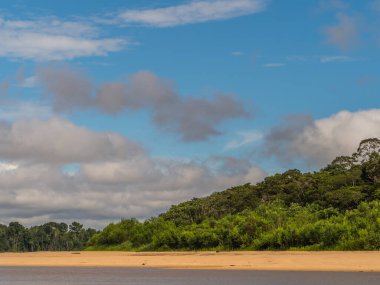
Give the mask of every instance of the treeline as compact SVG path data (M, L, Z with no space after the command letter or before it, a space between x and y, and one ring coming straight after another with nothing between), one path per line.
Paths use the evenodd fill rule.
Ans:
M31 251L59 251L82 250L86 245L88 241L96 232L96 230L90 228L86 229L79 222L74 222L70 225L63 223L50 222L43 225L27 228L17 222L11 222L8 226L4 225L0 225L0 251L22 252Z
M299 170L290 170L282 174L276 174L255 185L246 184L213 194L205 198L196 199L171 207L167 212L143 222L133 219L123 220L116 224L110 224L102 231L94 235L88 242L89 249L152 250L247 249L265 250L270 249L338 249L365 250L380 249L380 139L368 139L361 142L357 151L351 156L339 156L330 164L318 172L302 174Z
M136 250L140 251L155 250L199 250L203 249L222 250L235 250L239 249L254 250L267 250L274 249L278 250L293 249L318 250L369 250L380 249L380 201L363 202L356 209L340 212L334 208L320 209L317 205L313 204L303 207L297 204L287 206L279 201L261 204L256 210L246 210L238 214L226 216L219 220L207 219L198 224L194 223L189 225L177 226L174 222L166 221L161 218L155 218L143 223L133 220L124 220L117 224L108 225L102 232L94 235L90 242L89 250Z

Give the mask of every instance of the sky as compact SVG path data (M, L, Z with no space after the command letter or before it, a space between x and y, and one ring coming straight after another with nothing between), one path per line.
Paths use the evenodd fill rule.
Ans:
M144 219L163 212L172 205L196 197L200 197L240 184L261 182L266 176L296 168L306 172L319 170L339 155L351 155L362 139L380 137L380 31L380 0L351 1L345 0L183 0L95 1L0 0L0 223L6 224L16 220L28 226L53 221L79 221L88 226L100 228L108 223L131 217Z

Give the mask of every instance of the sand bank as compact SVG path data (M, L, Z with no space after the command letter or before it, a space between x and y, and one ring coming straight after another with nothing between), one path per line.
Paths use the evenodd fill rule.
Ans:
M360 271L369 272L373 271L380 272L380 252L298 252L294 251L288 252L246 252L145 252L141 253L125 252L47 252L25 253L0 253L0 266L31 266L100 267L146 267L161 268L184 269L218 269L241 270L276 270L299 271L349 271L358 272Z

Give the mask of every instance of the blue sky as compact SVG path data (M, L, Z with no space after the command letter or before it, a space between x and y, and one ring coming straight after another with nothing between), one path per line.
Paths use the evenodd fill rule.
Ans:
M304 171L317 170L338 155L351 154L361 139L379 136L380 44L380 1L316 0L312 1L248 0L114 1L0 1L0 117L3 136L0 140L0 182L3 186L4 223L15 218L30 224L53 219L79 219L88 224L97 226L125 216L146 217L164 210L173 203L242 183L259 181L267 175L290 168L299 168ZM54 210L46 202L33 199L35 195L61 198ZM9 185L11 177L19 177L20 185ZM74 206L73 198L89 200ZM45 181L34 185L34 177L39 177Z

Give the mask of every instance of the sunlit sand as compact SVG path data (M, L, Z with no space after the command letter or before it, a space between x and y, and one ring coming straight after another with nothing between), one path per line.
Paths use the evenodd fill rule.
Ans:
M325 271L380 272L380 252L301 252L297 251L279 252L256 252L237 252L142 252L138 253L130 252L46 252L24 253L0 253L0 266L27 266L100 267L146 267L161 268L184 269L218 269L241 270L260 270L313 271Z

